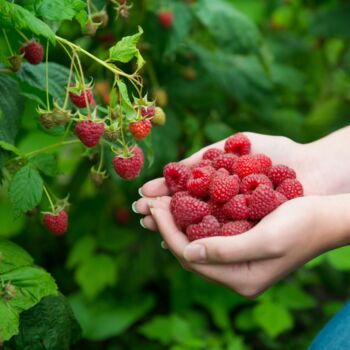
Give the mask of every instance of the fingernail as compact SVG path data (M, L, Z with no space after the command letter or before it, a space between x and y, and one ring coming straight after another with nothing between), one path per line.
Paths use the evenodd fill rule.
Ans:
M139 214L139 213L136 208L136 202L137 204L136 200L134 203L133 201L131 208L132 206L132 211L137 214Z
M143 221L145 219L141 218L143 219L140 219L140 224L142 228L146 229L146 228Z
M185 259L188 261L192 262L197 261L205 261L206 259L206 251L205 246L198 244L189 244L185 249L183 254Z
M155 215L156 209L151 207L150 210L150 211L153 217L154 213Z
M145 197L144 196L142 192L142 188L140 188L139 187L138 192L141 197Z
M161 243L161 248L165 250L169 249L168 248L167 244L163 241Z

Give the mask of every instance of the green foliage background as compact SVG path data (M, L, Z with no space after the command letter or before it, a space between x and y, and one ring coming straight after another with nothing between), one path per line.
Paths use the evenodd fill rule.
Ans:
M44 163L45 180L60 194L70 193L73 204L70 210L70 226L68 234L62 238L54 238L42 228L40 215L36 211L16 218L8 197L6 184L0 189L0 237L9 238L28 251L36 263L51 273L65 298L57 293L56 287L48 274L34 266L30 257L14 269L37 269L38 278L49 279L50 293L38 293L36 302L31 301L20 310L20 333L4 344L6 349L44 349L64 350L69 349L149 349L191 350L195 349L226 350L271 349L305 349L318 330L341 306L350 293L350 248L346 247L323 255L296 272L255 300L247 300L219 286L213 285L184 271L170 254L160 248L160 236L141 228L136 215L129 213L129 220L122 224L116 220L116 211L129 207L138 196L137 189L142 183L161 174L162 167L168 162L180 159L208 144L221 139L237 131L250 131L288 136L300 142L309 142L348 124L350 101L350 29L349 25L350 7L345 1L267 0L221 0L173 1L135 0L128 19L111 20L107 28L99 30L94 38L82 36L78 21L82 22L85 13L80 1L51 1L55 11L50 11L45 0L15 1L36 16L42 16L48 25L57 30L57 21L64 20L57 34L77 43L100 58L108 58L108 48L124 36L136 33L139 25L145 30L139 48L147 63L142 73L151 96L162 90L169 98L165 108L168 119L166 126L154 130L144 146L148 148L152 140L154 163L135 181L128 183L113 176L99 189L90 182L89 171L94 160L81 157L81 147L73 147L55 152L35 161L38 167ZM28 152L55 142L60 134L47 134L38 126L36 110L37 103L45 99L44 66L32 67L26 64L19 72L10 77L0 74L0 139L17 146L19 152ZM63 98L69 62L57 45L50 53L50 94L58 100ZM172 30L163 30L156 16L162 6L173 10L175 20ZM112 79L107 73L90 61L85 61L86 74L98 81ZM33 22L33 32L55 41L45 28ZM9 311L7 305L0 304L0 324ZM8 54L2 37L0 59L4 63ZM21 39L13 32L9 39L19 48ZM115 18L113 6L106 1L110 18ZM71 310L82 328L82 339L76 342L80 332ZM7 154L0 153L0 167L6 160ZM0 2L1 14L5 13L6 0ZM96 7L103 8L105 1L97 0ZM10 25L0 16L1 26ZM17 137L15 131L20 119L21 123Z

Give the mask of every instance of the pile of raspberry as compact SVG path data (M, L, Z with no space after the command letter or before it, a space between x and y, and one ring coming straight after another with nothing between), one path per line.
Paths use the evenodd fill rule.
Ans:
M251 144L248 138L242 133L237 133L226 140L224 150L216 148L210 148L204 152L202 159L199 163L191 167L178 163L170 163L164 167L164 175L166 183L172 196L170 207L173 216L177 225L187 236L190 241L213 236L230 236L240 234L249 230L263 218L285 202L294 198L303 196L303 186L296 178L296 171L285 165L273 165L271 159L265 154L251 154Z

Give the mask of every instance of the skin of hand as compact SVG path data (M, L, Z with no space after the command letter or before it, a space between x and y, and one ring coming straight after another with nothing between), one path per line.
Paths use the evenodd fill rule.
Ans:
M137 212L146 216L142 221L144 226L152 230L159 230L167 246L185 269L200 275L204 278L223 285L247 297L255 297L266 289L302 264L325 251L350 243L350 221L345 210L350 207L350 195L329 195L333 192L338 193L341 189L333 185L329 186L321 181L327 174L317 165L320 158L316 157L315 146L327 149L321 142L305 145L298 144L284 137L268 136L251 133L246 133L252 144L252 153L264 153L270 156L275 164L285 164L295 169L298 177L304 186L306 197L295 199L284 204L265 218L250 231L240 235L229 237L215 237L203 239L190 243L185 234L178 229L169 210L170 199L164 179L156 179L145 184L141 189L142 198L132 205ZM198 163L206 147L182 162L189 165ZM223 148L225 141L209 146Z

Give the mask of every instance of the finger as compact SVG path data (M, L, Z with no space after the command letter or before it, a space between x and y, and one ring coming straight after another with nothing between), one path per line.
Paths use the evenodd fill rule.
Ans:
M274 242L268 242L265 234L259 227L255 227L249 231L242 234L228 237L211 237L198 240L186 246L183 253L184 258L188 261L206 263L234 263L245 262L253 260L264 259L278 257L279 253L274 248Z
M149 215L150 215L150 208L149 210L150 199L145 197L135 201L132 205L132 209L136 214Z
M169 191L165 183L165 182L164 178L159 178L150 181L146 183L140 188L139 192L142 197L152 197L167 196L169 193Z
M158 228L156 223L152 216L148 215L150 216L145 216L144 218L140 219L140 225L144 228L153 231L158 231Z

